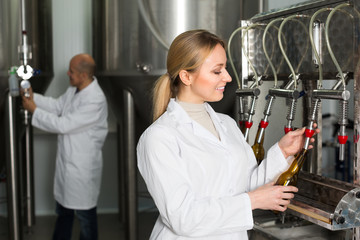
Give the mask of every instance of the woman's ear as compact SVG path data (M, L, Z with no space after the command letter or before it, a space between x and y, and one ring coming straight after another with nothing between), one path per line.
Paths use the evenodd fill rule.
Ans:
M185 70L181 70L179 73L179 77L181 81L184 85L189 86L191 83L190 77L190 73L189 72Z

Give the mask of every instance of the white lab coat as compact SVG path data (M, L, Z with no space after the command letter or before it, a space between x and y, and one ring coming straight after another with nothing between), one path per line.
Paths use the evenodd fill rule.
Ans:
M217 113L206 103L206 108L220 136L221 141L202 126L191 119L178 103L171 99L166 112L142 134L137 147L138 167L147 185L149 191L160 213L150 239L162 239L166 240L179 239L204 239L208 240L247 239L247 231L253 228L253 221L251 203L247 192L271 181L289 167L291 159L285 159L278 145L274 145L267 153L267 159L258 167L253 151L246 141L233 119L226 115Z
M38 94L34 94L34 100L37 106L32 117L32 125L45 131L58 134L58 138L55 175L54 184L54 199L66 208L82 210L92 208L96 206L100 188L102 168L102 154L101 150L107 133L107 105L105 96L98 83L95 77L92 83L77 93L75 87L69 87L65 93L57 99L42 96Z

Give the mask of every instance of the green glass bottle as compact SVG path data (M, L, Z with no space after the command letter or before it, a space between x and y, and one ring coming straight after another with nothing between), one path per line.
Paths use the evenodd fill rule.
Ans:
M261 138L262 139L259 139L260 133L262 130L261 126L259 125L256 136L254 143L252 147L252 149L255 155L258 165L259 165L264 158L265 153L264 146L263 147L265 132L263 131Z
M297 178L300 171L302 167L305 160L306 154L308 150L304 148L296 155L296 156L288 170L281 174L278 178L275 184L275 185L279 185L288 186L288 185L295 186L297 185Z

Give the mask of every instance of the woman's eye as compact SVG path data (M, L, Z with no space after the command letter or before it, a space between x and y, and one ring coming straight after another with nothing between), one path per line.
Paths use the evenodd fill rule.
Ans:
M214 71L214 73L218 75L221 74L221 71Z

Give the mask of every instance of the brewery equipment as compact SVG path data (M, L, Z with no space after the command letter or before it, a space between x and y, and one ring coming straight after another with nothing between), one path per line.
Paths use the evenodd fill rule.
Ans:
M354 177L353 182L348 183L322 176L322 134L316 135L317 141L313 150L308 155L303 171L299 174L298 181L299 191L289 206L287 212L330 230L353 229L353 239L360 239L359 231L360 223L359 196L360 184L358 146L359 124L359 47L359 12L360 6L358 1L331 1L315 1L294 5L284 9L279 9L261 13L247 20L243 25L260 24L273 25L273 28L266 28L266 34L278 37L276 42L269 40L260 41L260 36L264 34L264 29L253 29L240 37L248 39L245 46L250 56L242 56L242 68L241 85L247 85L247 81L258 74L264 75L264 84L259 99L265 99L264 95L268 93L277 96L279 89L285 89L289 74L295 83L299 82L297 88L305 93L297 112L295 117L287 120L295 120L299 126L308 125L308 132L312 131L313 122L317 122L319 128L322 129L321 108L320 101L329 99L339 101L340 105L339 118L339 160L343 161L350 156L354 171ZM345 154L346 128L349 116L347 108L349 104L354 111L354 150L353 154ZM336 80L333 89L322 89L322 80ZM282 82L283 86L266 89L273 80ZM290 101L281 102L277 101L273 107L273 112L277 110L277 105L291 105ZM275 49L270 58L266 50L275 44ZM276 129L267 129L275 139L278 134ZM261 115L254 115L254 121L260 121ZM267 65L271 65L272 73L267 73ZM312 51L307 50L311 41ZM284 58L288 65L281 64ZM248 57L254 66L248 64ZM296 71L290 65L297 65ZM286 47L282 46L282 42L286 42ZM353 85L349 86L352 82L348 79L353 79Z
M20 86L16 78L23 79L23 88L31 84L34 91L44 92L49 84L53 74L52 69L52 50L51 13L51 1L30 0L30 1L20 0L16 1L1 1L0 6L0 100L0 172L6 167L7 200L9 235L10 239L23 239L23 223L29 229L34 223L34 199L33 166L32 133L32 128L29 122L29 114L21 110L21 98L13 92L9 93L9 70L13 71L17 68L17 76L13 75L12 84Z

